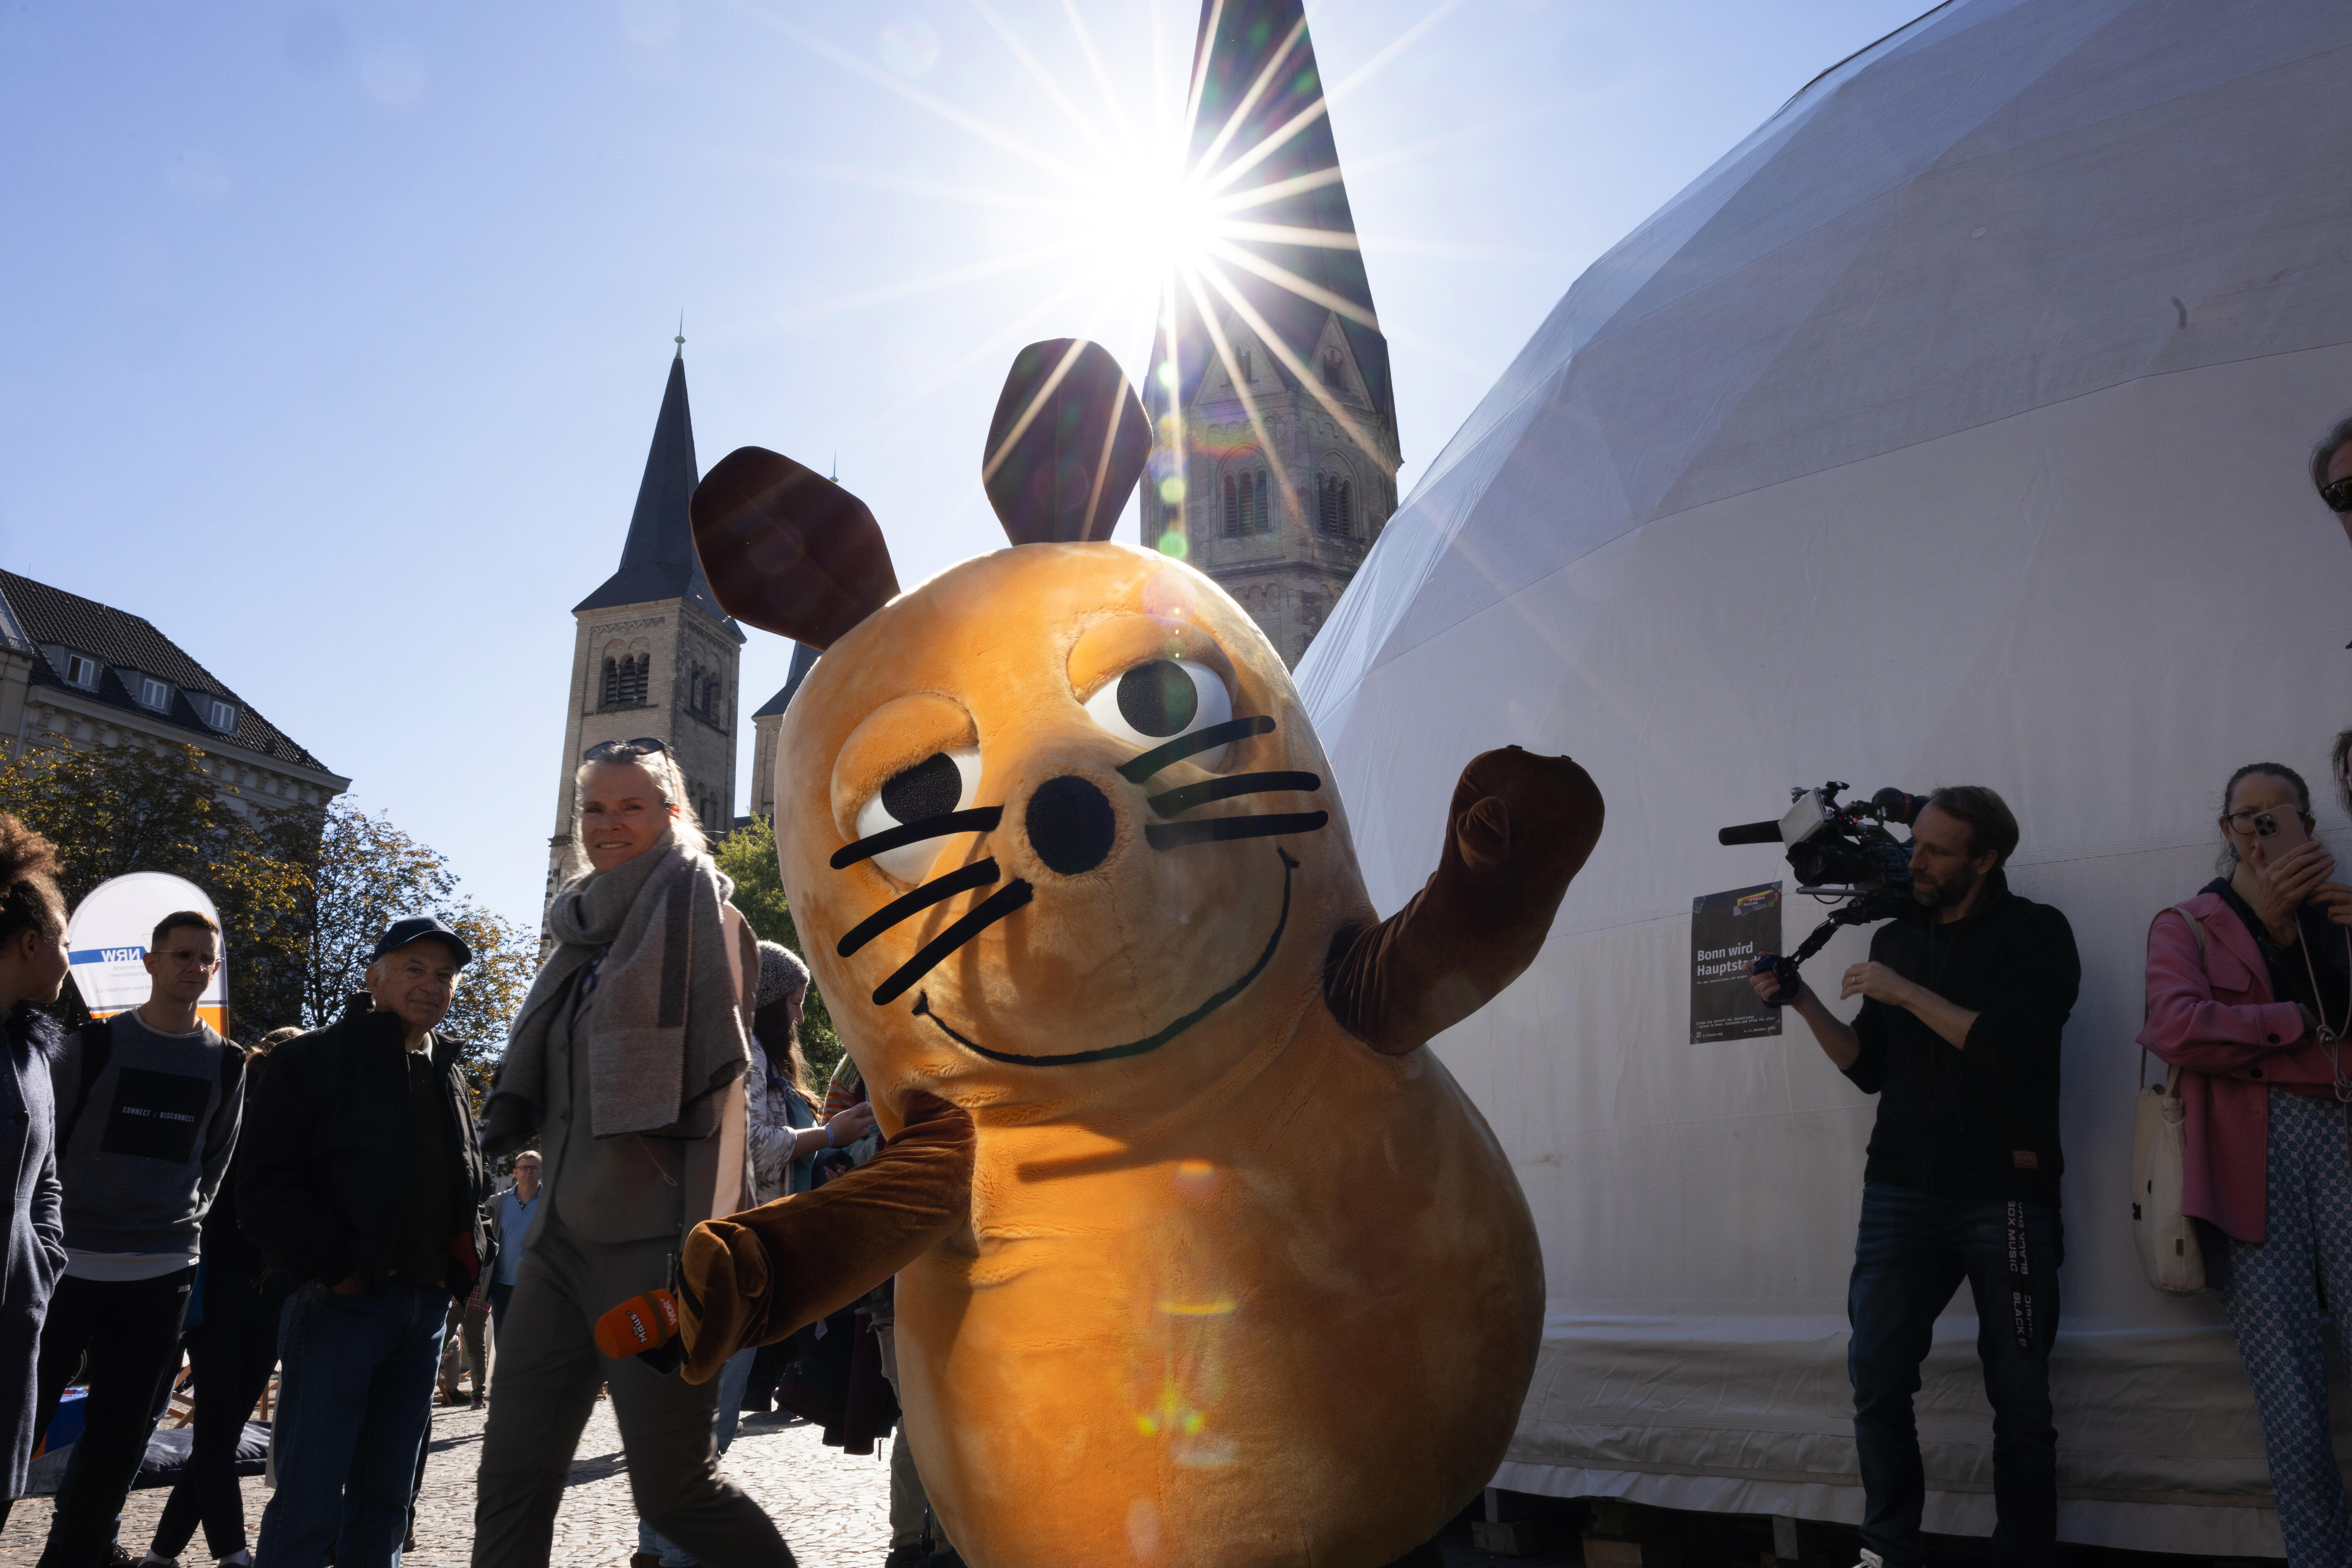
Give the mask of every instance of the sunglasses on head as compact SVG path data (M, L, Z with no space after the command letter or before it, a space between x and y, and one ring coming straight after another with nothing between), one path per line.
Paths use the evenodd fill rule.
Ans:
M2352 476L2320 487L2318 493L2324 503L2336 513L2352 513Z
M642 737L625 742L607 742L591 747L583 752L583 762L628 761L648 754L666 752L668 749L664 741L650 737Z

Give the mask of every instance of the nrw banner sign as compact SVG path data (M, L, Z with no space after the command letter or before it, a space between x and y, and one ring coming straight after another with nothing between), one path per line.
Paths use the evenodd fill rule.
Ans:
M143 963L152 929L164 916L181 910L200 910L218 923L217 910L204 890L184 879L159 872L136 872L107 880L90 892L72 913L67 937L72 977L86 1007L95 1017L106 1017L146 1002L152 984ZM199 1005L200 1016L216 1031L226 1034L227 955L224 945L223 959Z

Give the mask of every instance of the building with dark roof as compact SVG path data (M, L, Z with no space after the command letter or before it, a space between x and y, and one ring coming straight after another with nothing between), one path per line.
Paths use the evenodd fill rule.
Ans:
M1387 345L1374 310L1301 0L1204 0L1197 45L1187 176L1244 228L1223 236L1218 252L1200 258L1197 288L1178 280L1143 388L1156 438L1141 502L1142 541L1184 557L1218 582L1252 615L1287 664L1295 667L1396 506L1395 476L1402 460Z
M0 737L12 747L168 742L198 746L208 755L227 805L237 810L321 805L348 788L351 780L333 773L144 618L6 571L0 571Z
M661 740L684 773L693 810L713 836L726 832L733 819L739 660L745 636L714 599L694 548L688 506L698 478L680 336L669 374L617 570L574 608L576 640L547 888L550 898L574 858L574 775L585 751L600 743L647 738Z

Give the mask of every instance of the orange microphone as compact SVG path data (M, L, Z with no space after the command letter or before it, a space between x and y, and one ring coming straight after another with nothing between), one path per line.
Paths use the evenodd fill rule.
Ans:
M593 1337L601 1352L616 1360L635 1355L665 1376L684 1364L685 1352L679 1337L680 1320L676 1299L668 1289L656 1289L634 1297L599 1317Z

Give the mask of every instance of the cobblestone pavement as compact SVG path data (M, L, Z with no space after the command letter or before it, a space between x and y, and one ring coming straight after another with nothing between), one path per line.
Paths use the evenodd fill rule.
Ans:
M823 1446L816 1428L773 1415L750 1415L722 1464L724 1471L768 1510L804 1568L877 1568L888 1546L887 1439L869 1457L856 1458ZM552 1563L560 1568L625 1568L635 1548L636 1526L610 1405L600 1401L578 1447L570 1489L557 1519ZM419 1515L417 1551L404 1555L404 1568L466 1568L470 1557L475 1475L486 1412L436 1406ZM19 1501L0 1541L0 1565L31 1568L47 1531L51 1509L47 1498ZM119 1539L136 1554L151 1542L166 1493L159 1488L132 1493ZM244 1479L248 1532L255 1539L268 1494L258 1477ZM191 1568L207 1562L201 1532L182 1561Z

